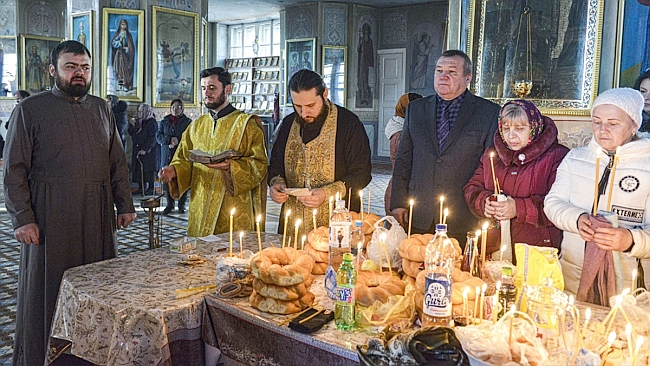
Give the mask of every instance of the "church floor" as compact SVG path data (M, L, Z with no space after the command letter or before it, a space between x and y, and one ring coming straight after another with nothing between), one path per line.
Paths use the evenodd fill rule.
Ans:
M19 244L14 238L10 219L5 207L4 192L2 176L2 171L0 168L0 365L11 365L15 323L17 279L19 260ZM118 248L120 256L148 249L148 230L147 215L139 206L139 196L133 196L136 203L138 218L129 228L118 232ZM371 212L384 216L384 205L383 200L385 189L391 174L390 164L373 164L372 180L369 186L371 193ZM184 235L187 227L187 213L179 214L176 209L170 216L163 216L162 229L163 235L161 242L163 243L170 239ZM267 205L267 219L266 232L277 232L278 220L281 206L272 202L269 197ZM358 196L354 192L353 197Z

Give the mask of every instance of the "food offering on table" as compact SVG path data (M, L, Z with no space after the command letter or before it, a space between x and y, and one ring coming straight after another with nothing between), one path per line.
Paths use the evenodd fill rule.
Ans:
M304 248L305 252L312 256L315 262L311 272L314 275L324 275L328 265L329 247L329 227L322 226L310 231L307 236L307 243Z
M358 220L362 220L362 229L365 238L364 243L364 249L366 249L369 242L371 241L373 233L375 230L375 223L381 219L378 215L371 213L366 212L364 213L359 213L352 211L350 211L351 218L352 222Z
M453 268L451 273L452 279L452 313L454 317L477 318L483 318L480 303L480 299L485 297L485 282L479 278L471 276L468 272L464 272L457 268ZM415 280L415 289L416 287L415 302L416 308L419 314L421 314L423 305L426 275L426 271L421 271ZM480 289L478 299L476 295L476 288Z
M255 277L254 284L254 290L250 296L249 300L252 306L262 311L279 314L290 314L298 312L312 305L315 295L309 291L313 278L311 272L314 265L314 259L304 251L290 247L280 248L271 247L263 250L253 256L250 263L252 272Z

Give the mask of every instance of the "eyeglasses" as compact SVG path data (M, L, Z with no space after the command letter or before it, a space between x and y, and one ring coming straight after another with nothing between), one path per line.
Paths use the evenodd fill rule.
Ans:
M90 65L81 65L71 64L67 64L63 66L63 69L67 72L71 73L75 73L78 71L85 74L90 73L91 69Z

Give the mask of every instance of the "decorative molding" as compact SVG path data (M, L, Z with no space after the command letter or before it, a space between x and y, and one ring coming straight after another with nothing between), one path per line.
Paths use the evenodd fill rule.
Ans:
M41 2L33 5L27 9L25 14L26 26L26 34L45 36L59 36L59 17L57 16L57 12L49 3Z
M305 10L299 10L295 14L291 20L290 25L290 36L286 39L293 39L310 38L314 36L313 29L314 23L312 14Z
M71 5L71 12L72 14L89 10L94 10L98 9L95 5L95 1L91 0L75 0Z
M127 9L138 10L140 7L140 1L138 0L111 0L111 7L114 8Z
M378 121L379 117L379 112L377 111L354 111L355 114L359 117L360 121L365 122L374 122Z
M195 11L195 7L196 5L195 1L191 0L159 0L158 3L159 6L178 10L189 11Z
M384 37L382 41L384 45L402 45L406 44L407 38L407 18L406 14L402 13L392 13L384 16L383 23L383 33Z
M0 0L0 28L2 30L0 35L7 36L16 36L16 31L15 16L16 18L15 2L11 1Z
M347 7L342 7L326 6L324 10L324 40L322 44L338 46L344 46L346 43L346 30L347 26L346 19L346 15Z

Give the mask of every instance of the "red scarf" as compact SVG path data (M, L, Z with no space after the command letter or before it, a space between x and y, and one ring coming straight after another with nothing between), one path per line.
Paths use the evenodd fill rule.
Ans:
M615 271L612 251L601 249L592 241L586 243L583 266L576 298L579 301L584 301L605 306L609 306L609 297L616 295ZM596 217L590 216L591 226L594 230L599 227L611 227L611 223L607 221L601 216Z

